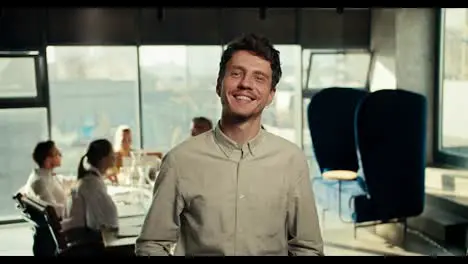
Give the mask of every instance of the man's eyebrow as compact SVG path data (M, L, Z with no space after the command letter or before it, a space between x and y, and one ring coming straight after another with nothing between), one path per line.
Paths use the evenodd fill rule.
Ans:
M268 74L264 72L259 70L255 70L253 73L258 75L262 75L266 77L270 77L269 76ZM246 68L240 65L232 65L231 67L235 69L239 69L245 71L246 71Z
M266 73L258 70L257 70L253 72L255 73L253 74L261 75L267 78L270 76Z
M232 65L231 67L235 69L239 69L245 71L246 70L245 67L238 65Z

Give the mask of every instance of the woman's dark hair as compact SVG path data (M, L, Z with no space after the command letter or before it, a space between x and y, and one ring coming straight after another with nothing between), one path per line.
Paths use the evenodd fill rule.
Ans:
M229 43L227 47L223 52L219 66L218 80L218 84L220 83L224 75L226 70L226 66L228 62L237 51L248 51L270 62L272 71L272 88L276 87L282 76L282 72L280 60L279 51L275 49L269 40L265 37L254 34L247 34Z
M47 141L43 141L38 143L35 147L33 153L33 159L35 162L39 167L39 168L43 168L45 160L51 155L52 150L55 145L54 141L49 140Z
M80 179L84 177L88 171L85 168L83 164L85 158L87 158L87 162L94 167L98 167L99 162L108 155L113 152L112 144L106 139L99 139L91 142L85 155L81 158L79 163L78 168L77 178Z

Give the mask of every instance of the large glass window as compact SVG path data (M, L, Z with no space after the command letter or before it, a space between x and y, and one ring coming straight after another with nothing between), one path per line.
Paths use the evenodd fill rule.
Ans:
M393 56L381 55L379 54L374 57L375 62L373 66L371 79L370 82L370 91L375 91L383 89L397 89L396 70L395 59Z
M303 55L303 60L305 75L303 78L306 89L320 89L335 86L359 88L366 88L371 58L369 52L349 51L345 52L329 51L324 51L304 50Z
M47 58L49 78L52 128L51 127L52 138L62 150L63 154L62 167L56 170L64 174L75 175L78 162L80 158L85 152L90 141L97 138L106 138L113 142L115 129L120 125L127 125L131 127L133 134L133 146L138 149L140 145L138 90L138 68L137 47L97 46L48 46L47 51Z
M468 115L464 114L468 112L468 106L467 102L468 94L468 25L468 8L449 8L444 9L443 30L443 64L441 76L441 89L440 93L441 99L441 129L442 135L441 140L442 150L447 153L458 156L468 157Z
M39 142L48 138L47 121L47 110L44 108L23 108L21 109L4 109L0 110L0 166L2 169L0 171L0 220L18 218L18 212L12 199L13 195L26 183L28 177L35 165L32 158L33 147Z
M300 132L301 122L301 92L302 88L301 81L301 47L298 45L275 45L275 47L280 53L280 59L282 66L282 77L279 83L278 82L275 98L271 105L267 107L264 113L262 122L268 131L291 141L299 145L301 144L301 136Z
M190 136L191 119L196 116L205 116L215 122L219 119L221 111L221 105L215 90L220 58L223 46L140 46L140 66L142 97L142 116L144 148L159 151L166 152Z
M341 87L360 88L367 89L371 64L371 54L361 51L346 51L342 52L327 50L318 50L304 49L302 53L302 64L303 76L302 80L304 85L302 106L303 110L302 130L303 142L303 148L307 156L313 159L313 147L308 126L307 109L311 98L322 89L332 87ZM386 75L386 82L391 78Z
M303 106L303 113L302 118L303 116L302 123L303 127L302 131L303 135L303 150L305 155L306 155L309 165L310 175L312 178L318 176L319 176L319 174L320 170L316 161L311 136L308 123L307 112L308 106L311 100L310 98L305 98L302 100Z
M7 57L0 57L0 98L15 98L36 97L37 95L35 63L35 57L31 56L21 56L13 57L9 56Z

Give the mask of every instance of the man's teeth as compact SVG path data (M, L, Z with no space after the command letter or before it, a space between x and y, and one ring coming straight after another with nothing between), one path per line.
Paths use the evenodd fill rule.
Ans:
M242 100L251 101L253 100L246 96L236 96L235 98L239 100Z

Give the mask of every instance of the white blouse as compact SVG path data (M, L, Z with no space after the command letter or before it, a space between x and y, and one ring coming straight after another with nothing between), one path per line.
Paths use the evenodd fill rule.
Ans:
M94 230L100 230L110 228L118 228L118 215L116 206L110 195L107 192L107 187L104 182L103 177L97 169L91 168L89 173L77 182L77 187L71 192L71 201L70 210L66 219L62 223L62 228L65 230L82 227L87 227Z
M65 214L66 210L66 203L67 197L63 187L57 178L53 175L51 170L43 169L38 168L32 171L25 185L22 189L26 195L40 200L54 207L59 217L63 218Z

